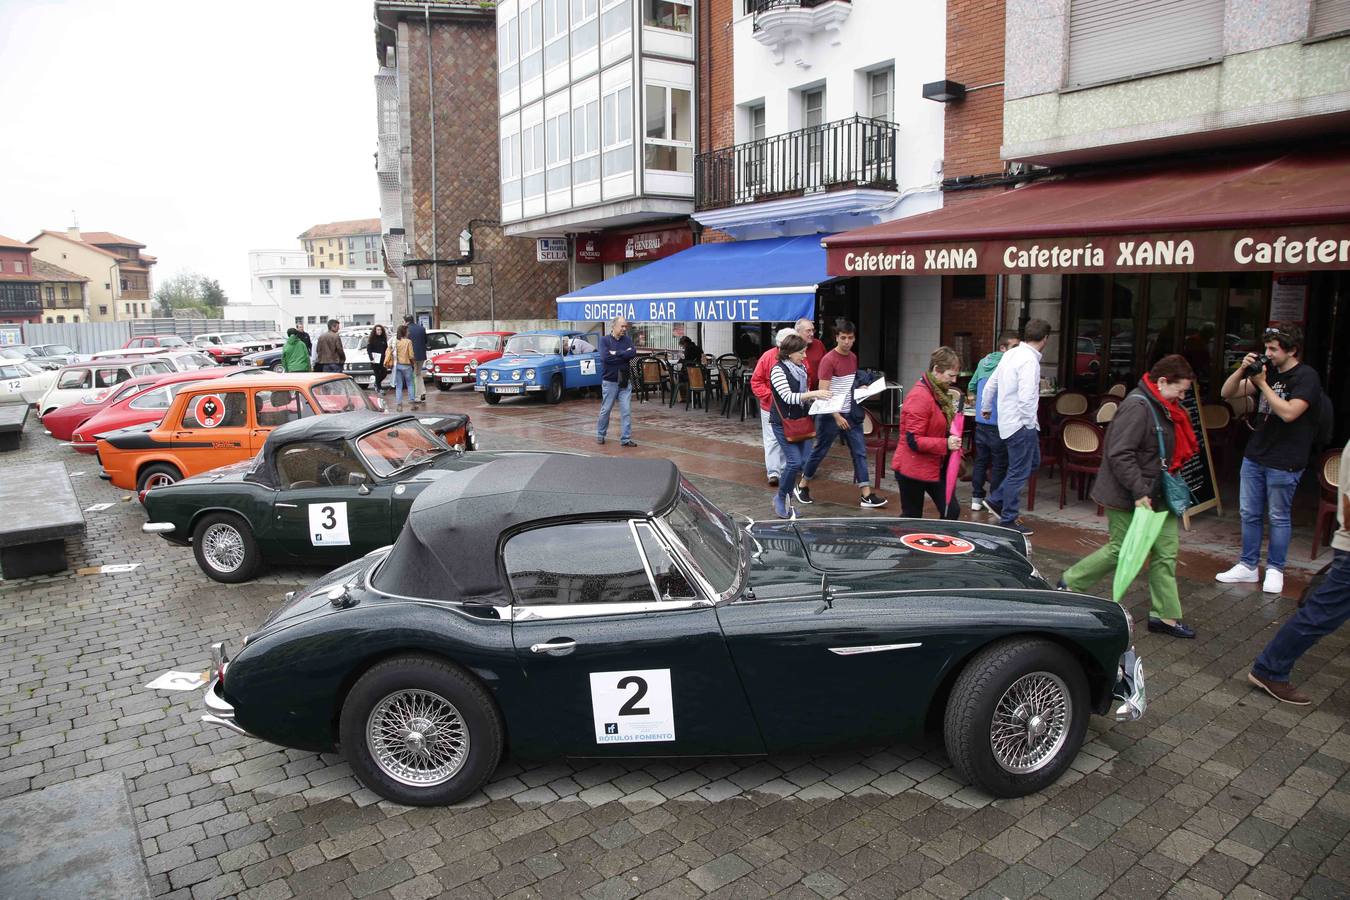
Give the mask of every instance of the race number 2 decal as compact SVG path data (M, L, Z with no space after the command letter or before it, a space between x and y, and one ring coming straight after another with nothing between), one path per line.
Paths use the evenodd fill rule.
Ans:
M584 359L579 361L579 370L581 375L594 375L596 372L596 361L593 359Z
M590 673L590 682L596 740L599 744L675 741L675 733L670 675L670 669Z
M346 502L312 503L308 507L310 539L313 546L350 546Z

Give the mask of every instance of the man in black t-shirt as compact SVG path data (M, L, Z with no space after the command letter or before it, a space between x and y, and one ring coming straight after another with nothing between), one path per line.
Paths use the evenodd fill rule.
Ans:
M1253 429L1241 467L1240 508L1242 531L1242 556L1237 565L1215 577L1224 583L1257 583L1264 518L1269 517L1270 529L1264 592L1278 594L1283 590L1283 572L1291 533L1290 514L1294 493L1310 458L1317 431L1321 388L1317 372L1299 360L1304 339L1300 327L1273 323L1263 336L1264 351L1270 362L1255 375L1247 376L1246 367L1256 362L1257 354L1249 353L1222 386L1223 398L1258 397Z

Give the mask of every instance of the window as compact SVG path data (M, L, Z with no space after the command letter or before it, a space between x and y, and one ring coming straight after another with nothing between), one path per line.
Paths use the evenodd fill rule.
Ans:
M328 261L334 261L334 254L330 252L327 254Z
M73 315L72 318L72 322L76 323L80 322L80 316L78 315Z
M648 564L656 594L662 600L696 599L697 594L676 562L650 525L645 523L635 523L634 527Z
M340 251L338 255L338 260L339 264L345 264L344 252Z
M181 427L185 429L204 429L244 427L247 423L247 401L245 392L241 390L233 391L217 391L190 397L182 418Z
M14 270L16 274L24 274L25 270L23 261L14 261Z
M517 133L502 136L500 140L501 146L501 160L500 164L502 187L502 200L504 204L514 203L520 200L521 152L521 135Z
M1350 31L1350 0L1313 0L1310 21L1309 38L1326 37Z
M687 33L692 33L692 4L686 0L643 0L644 25L669 29Z
M45 298L50 302L54 302L55 298L55 288L51 284L44 287Z
M319 281L319 295L328 295L331 293L330 288L330 279L322 278Z
M314 414L312 409L299 391L291 390L256 391L254 397L255 420L259 428L274 427Z
M604 9L601 15L601 42L622 36L630 30L632 13L629 0L602 0Z
M266 287L268 290L272 290L274 286L273 283L273 279L266 279L265 282Z
M572 114L573 166L574 182L580 184L597 180L600 175L598 154L600 147L599 142L600 124L599 101L595 100L575 107Z
M595 48L598 43L598 0L571 0L571 16L572 28L571 53L575 55Z
M122 291L127 291L129 283L127 278L120 278L120 286Z
M308 266L312 268L315 267L315 258L313 254L310 254L308 258Z
M869 109L868 114L871 118L894 121L893 70L888 68L869 73L868 79L869 87Z
M126 369L118 368L101 368L94 370L94 380L93 387L98 388L106 388L130 379L131 375Z
M62 315L57 315L56 318L57 323L64 323L65 319L66 318Z
M293 296L299 296L301 293L301 280L298 278L289 279L289 293Z
M766 118L765 107L762 103L749 109L749 140L761 140L765 138L766 134Z
M99 314L105 316L108 314L108 307L105 305L101 305L97 308L99 309Z
M146 391L137 397L128 404L130 408L141 410L166 410L175 394L187 384L186 382L179 385L167 386Z
M806 163L812 167L819 166L823 156L823 132L817 127L824 123L824 87L802 92L802 123L804 128L816 130L806 135Z
M570 179L568 163L570 158L570 116L565 110L560 114L547 120L545 124L545 133L547 173L547 187L549 191L562 190L569 187Z
M542 75L542 3L536 3L522 9L519 18L520 40L520 80L524 82Z
M355 279L342 279L342 288L345 290L352 290L356 288L356 283Z
M528 198L541 195L545 192L545 163L544 122L522 127L522 162L524 174L523 183L523 195Z
M276 462L280 486L290 489L299 489L346 485L351 474L360 474L370 478L364 467L344 442L309 442L289 446L279 455Z
M503 556L509 582L517 602L523 605L562 605L608 603L651 603L657 601L640 552L628 522L587 522L561 525L531 530L512 537L505 546Z
M646 86L646 129L645 168L692 173L693 165L691 122L691 91L650 84Z
M1079 0L1071 5L1069 15L1069 42L1066 86L1072 88L1137 77L1165 70L1222 59L1225 0Z
M543 63L547 70L567 63L569 50L567 39L568 33L568 0L543 0L545 54Z
M630 172L633 166L632 141L632 86L625 86L602 96L603 175L608 176Z
M385 283L383 279L371 279L371 289L378 290L384 289Z

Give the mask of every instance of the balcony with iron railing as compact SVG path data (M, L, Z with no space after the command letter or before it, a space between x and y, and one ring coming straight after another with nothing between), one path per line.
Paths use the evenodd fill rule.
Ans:
M777 10L794 9L811 9L836 0L745 0L745 13L755 17L757 28L760 16ZM851 0L840 0L838 2L851 3Z
M695 210L708 210L850 189L896 190L898 129L894 122L856 116L699 154L695 160Z
M745 12L752 17L752 32L754 39L775 52L775 62L782 63L785 49L790 45L802 43L813 34L829 33L831 44L839 44L839 33L852 8L851 0L745 0ZM798 65L810 66L806 59L797 59Z

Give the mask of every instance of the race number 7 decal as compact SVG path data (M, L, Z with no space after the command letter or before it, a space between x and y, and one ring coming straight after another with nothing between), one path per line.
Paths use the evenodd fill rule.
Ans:
M589 673L596 740L599 744L675 741L675 731L671 685L671 671L667 669Z

